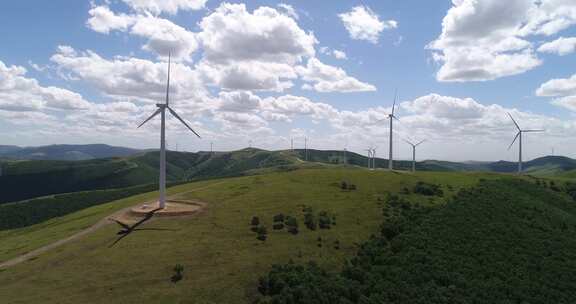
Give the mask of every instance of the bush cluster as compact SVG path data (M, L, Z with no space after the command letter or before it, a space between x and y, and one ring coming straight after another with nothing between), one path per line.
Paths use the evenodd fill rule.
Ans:
M443 192L440 186L441 185L432 184L420 181L414 186L413 191L414 193L423 195L428 196L443 196Z
M304 223L306 227L310 230L314 231L318 228L323 229L330 229L332 225L336 225L336 216L331 214L327 211L320 211L316 215L311 207L307 207L303 209L304 213Z
M356 185L346 181L341 181L340 185L340 189L343 190L348 191L352 191L357 190L357 189Z

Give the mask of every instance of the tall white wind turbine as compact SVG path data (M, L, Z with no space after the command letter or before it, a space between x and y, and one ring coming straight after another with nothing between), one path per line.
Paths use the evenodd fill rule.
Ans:
M393 170L393 121L394 119L399 120L394 114L395 110L395 104L397 100L397 95L398 97L397 91L396 91L393 105L391 113L388 116L390 125L389 130L390 128L389 141L389 160L388 164L389 170Z
M147 122L159 114L161 115L160 146L160 159L159 186L159 208L164 209L166 200L166 150L165 129L166 109L200 139L200 135L191 128L173 109L169 107L170 74L170 55L169 53L168 67L168 71L166 93L166 99L164 104L160 103L156 104L158 108L154 113L138 126L138 129Z
M521 129L517 122L514 119L510 113L507 113L515 125L518 131L512 142L508 148L508 150L509 150L517 139L519 140L519 151L518 170L518 174L522 174L522 134L525 132L543 132L546 130L540 129L527 129L525 130Z
M416 170L416 165L415 167L416 162L415 158L416 152L416 147L426 141L424 140L423 140L415 144L407 140L403 140L407 143L412 146L412 157L413 155L412 162L412 172L415 172Z

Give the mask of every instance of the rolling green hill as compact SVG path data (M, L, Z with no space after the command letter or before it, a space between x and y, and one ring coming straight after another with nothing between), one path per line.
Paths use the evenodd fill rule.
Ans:
M89 144L85 145L54 145L35 147L1 146L0 144L0 157L10 159L46 160L83 160L99 158L119 157L132 155L142 151L136 149L111 146L103 144Z
M82 161L11 161L2 163L2 174L0 180L3 190L0 194L0 203L17 201L45 195L70 192L127 187L158 182L158 152L148 152L139 155L123 158L98 159ZM252 171L266 168L287 166L295 163L295 156L283 153L275 153L254 149L246 149L241 151L212 153L206 152L192 153L176 152L168 151L167 156L167 180L172 181L181 181L248 174Z
M1 170L0 183L5 190L0 193L0 203L12 202L51 194L127 187L157 182L158 152L152 151L126 157L72 161L40 160L0 161ZM167 177L169 181L184 181L223 177L238 176L265 171L289 170L303 166L332 165L340 166L345 164L351 166L366 167L368 159L362 155L347 151L345 158L343 151L308 150L308 162L305 162L305 150L301 149L292 151L268 151L257 149L244 149L239 151L225 152L202 152L194 153L167 151ZM427 160L417 163L417 171L489 171L507 173L515 172L517 167L516 163L503 161L492 163L470 162L464 163ZM550 156L526 162L524 167L529 174L544 176L558 175L576 168L576 160L564 157ZM410 161L394 161L394 168L398 170L409 170L412 166ZM375 162L377 168L387 168L388 160L377 158Z
M169 189L170 194L182 198L203 200L209 204L206 212L195 217L159 219L146 224L146 228L165 230L138 231L113 247L108 247L116 239L117 225L109 225L79 240L50 251L34 259L0 272L0 302L15 303L43 302L50 303L249 303L258 297L257 285L258 277L266 273L272 264L286 262L291 259L302 263L313 260L326 267L337 267L356 251L358 245L377 232L382 219L380 210L387 193L398 193L404 188L412 189L418 181L439 184L444 191L444 197L406 194L406 199L426 205L442 204L444 198L451 197L459 188L472 186L481 178L493 178L488 174L426 173L411 174L348 168L316 168L224 179L216 179L177 186ZM24 228L0 231L0 262L6 260L82 230L115 211L152 198L157 194L150 193L88 208L68 215ZM303 207L311 208L316 216L323 211L335 216L330 229L309 230L304 223ZM273 230L273 217L279 213L296 218L299 229L298 234L291 234L285 229ZM268 237L265 243L256 239L256 234L249 229L252 216L258 216L262 225L267 227ZM184 265L184 279L176 284L169 281L175 264ZM347 191L339 187L342 180L356 185L357 190ZM24 293L19 291L33 287L34 292ZM319 237L323 246L318 247ZM333 246L338 241L338 250Z
M318 167L257 175L195 182L170 188L169 192L173 197L206 201L209 206L204 213L190 217L157 219L146 224L146 230L135 232L111 248L119 226L108 225L84 237L18 265L0 271L0 302L5 303L312 303L522 303L542 303L542 299L552 299L554 303L570 303L576 299L573 273L576 245L573 236L576 231L576 203L566 194L532 183L533 178L489 173L443 172L422 172L416 173L373 171L350 167ZM78 232L117 210L148 200L158 194L148 193L92 207L28 227L0 231L0 263L21 254ZM293 217L298 224L298 233L288 233L286 226L274 230L275 217L280 214ZM254 215L268 231L266 241L260 241L250 227ZM319 224L323 213L328 215L330 229L307 226L308 213ZM183 279L177 282L170 282L177 264L183 267ZM356 190L342 190L341 181L355 185ZM317 266L306 266L311 260Z

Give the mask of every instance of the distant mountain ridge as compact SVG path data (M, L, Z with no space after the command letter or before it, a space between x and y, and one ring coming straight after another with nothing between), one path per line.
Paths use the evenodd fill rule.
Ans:
M141 152L144 150L122 147L112 146L104 144L89 144L85 145L54 145L34 147L29 147L7 146L9 145L0 146L0 158L11 159L36 160L85 160L101 158L118 157L123 157L133 155Z
M46 156L70 155L70 150L92 156L129 154L121 157L98 158L75 161L51 160L0 160L0 203L22 200L50 194L127 187L158 182L158 151L147 151L102 145L86 145L82 147L71 145L59 145L56 146L41 147ZM278 151L270 151L252 148L228 152L167 152L167 179L173 182L246 175L270 170L283 171L305 167L324 166L351 166L367 168L368 157L352 152L346 152L335 150L307 150L302 149ZM432 160L417 162L416 167L418 171L477 171L511 173L516 172L518 163L505 161L493 162L468 162L464 163ZM553 175L568 178L576 178L576 160L567 157L555 156L548 156L525 162L524 167L529 174L545 176ZM396 170L410 170L412 161L398 160L393 163ZM377 158L374 162L379 169L388 168L388 160Z

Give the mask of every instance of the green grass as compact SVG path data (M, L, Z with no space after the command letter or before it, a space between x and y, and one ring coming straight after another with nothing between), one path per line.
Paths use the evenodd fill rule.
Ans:
M51 219L47 221L34 225L22 228L7 230L0 230L0 262L5 261L17 256L53 242L62 239L91 226L103 218L123 208L131 206L143 202L155 199L159 193L151 192L92 207L64 216ZM198 187L204 187L216 182L207 181L173 187L168 189L168 193L172 193L192 190Z
M203 200L209 204L204 214L186 218L158 219L146 224L147 228L171 229L175 231L138 231L111 248L107 247L116 237L117 226L111 225L81 239L48 252L35 259L0 272L0 302L25 303L250 303L256 294L257 278L269 270L272 263L284 263L290 260L300 262L314 260L324 267L337 271L345 259L357 251L357 245L376 233L383 218L377 197L411 187L418 181L441 184L448 198L459 188L472 186L481 178L491 178L491 174L438 173L424 172L416 174L337 168L333 169L310 169L201 182L182 185L169 189L173 195L198 188L202 190L179 195L184 198ZM40 224L21 229L0 232L0 261L77 232L116 210L153 198L155 194L149 193L94 207ZM312 231L306 229L303 222L302 205L312 206L315 211L325 210L336 215L338 224L331 229ZM301 233L297 235L272 230L272 217L278 213L297 216ZM249 221L256 214L268 228L268 240L263 242L256 240L256 234L249 230ZM169 282L175 264L184 265L184 279L176 284ZM439 198L433 199L412 194L407 198L430 204L442 204L444 200ZM343 179L357 185L358 191L342 192L337 185ZM337 239L340 243L339 251L330 246L317 247L317 239L320 235L327 245ZM453 191L447 190L446 184L452 185Z

